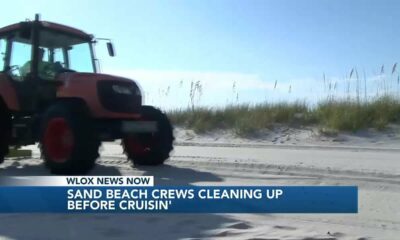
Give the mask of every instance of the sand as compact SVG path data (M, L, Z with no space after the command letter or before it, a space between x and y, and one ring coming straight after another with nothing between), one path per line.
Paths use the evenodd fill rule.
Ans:
M0 236L5 239L303 239L400 239L400 163L399 159L400 147L397 129L394 125L389 131L381 133L370 130L358 133L342 133L335 136L320 135L314 128L298 129L281 127L272 131L266 130L258 136L249 139L236 137L229 131L220 131L198 135L189 130L177 128L176 133L177 138L175 150L172 157L164 166L133 168L123 155L118 141L111 143L103 144L101 157L92 175L155 175L155 185L355 185L359 186L359 214L353 214L140 214L136 215L118 214L69 215L65 214L0 214ZM0 169L0 175L49 175L44 167L36 146L28 146L35 152L31 159L7 159Z

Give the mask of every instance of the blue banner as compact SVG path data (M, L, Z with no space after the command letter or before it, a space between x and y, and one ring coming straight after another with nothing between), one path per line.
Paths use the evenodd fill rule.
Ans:
M147 212L168 213L358 213L358 188L353 186L270 186L257 187L231 186L227 187L203 186L167 187L36 187L8 187L0 187L0 213L143 213Z

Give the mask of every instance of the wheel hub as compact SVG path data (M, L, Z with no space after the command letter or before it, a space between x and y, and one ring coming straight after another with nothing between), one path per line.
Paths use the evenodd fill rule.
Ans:
M51 160L58 163L62 163L66 161L70 155L72 151L74 144L74 138L71 130L67 122L64 118L53 118L48 122L46 130L44 136L43 146L45 150L47 155L49 156Z

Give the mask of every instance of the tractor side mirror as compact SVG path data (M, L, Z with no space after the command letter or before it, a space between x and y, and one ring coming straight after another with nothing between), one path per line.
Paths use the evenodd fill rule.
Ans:
M107 46L108 52L111 57L114 57L115 56L115 52L114 47L112 43L113 42L107 42Z

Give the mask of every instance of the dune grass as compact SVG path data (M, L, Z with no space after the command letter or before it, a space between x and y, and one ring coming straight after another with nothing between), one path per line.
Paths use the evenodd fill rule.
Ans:
M398 123L400 119L400 101L394 97L384 96L369 102L363 102L359 103L355 101L332 101L319 104L315 110L316 116L320 125L328 127L332 129L351 131L356 131L360 129L373 128L380 130L384 129L389 123Z
M356 100L328 100L320 103L313 107L308 106L305 102L283 103L266 103L255 105L233 105L222 108L210 108L200 107L169 111L168 114L173 124L189 128L198 133L202 133L218 129L232 129L238 136L249 136L264 128L271 128L277 124L284 124L297 127L303 126L316 125L322 128L337 131L355 131L368 128L384 129L390 123L398 123L400 120L400 102L397 98L388 96L383 96L367 102L360 102Z

